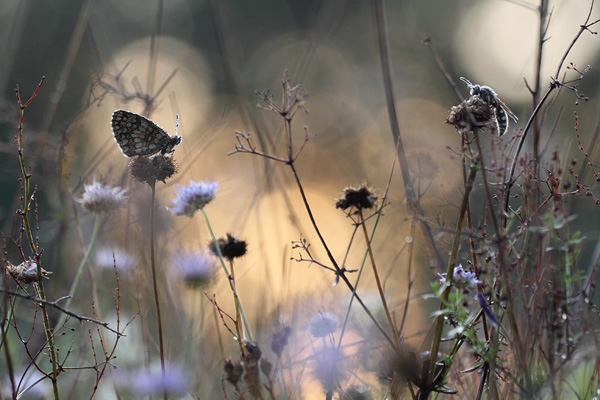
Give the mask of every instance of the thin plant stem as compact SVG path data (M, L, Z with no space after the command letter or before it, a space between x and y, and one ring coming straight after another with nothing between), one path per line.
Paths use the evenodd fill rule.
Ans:
M446 274L447 285L442 294L441 299L440 310L446 307L452 284L453 275L457 260L456 260L461 237L460 233L462 229L462 225L464 221L469 197L472 190L476 174L478 169L476 165L471 165L467 179L460 211L456 227L456 231ZM437 318L434 333L430 354L430 370L428 376L428 383L425 387L429 388L430 384L433 380L437 355L442 337L444 322L444 316L440 314ZM427 399L429 394L422 391L419 399Z
M151 204L150 237L151 267L153 287L158 329L160 358L162 374L164 380L166 375L165 364L163 334L159 299L156 273L155 250L155 234L154 230L155 208L155 183L153 180L150 185L151 189ZM165 390L164 399L167 399L167 394Z
M66 302L64 308L69 310L74 296L79 284L80 279L84 269L95 246L99 230L101 219L100 213L96 213L95 221L93 229L91 238L85 253L79 265L77 270L69 292L69 297ZM57 324L55 330L62 326L66 319L67 315L63 313L60 318Z
M385 314L393 334L395 343L398 348L399 346L399 341L398 334L387 303L381 282L377 268L368 234L366 229L364 217L362 209L359 209L360 221L365 239L368 248L368 252L373 269L373 271L376 281L378 290L382 304L384 308Z
M29 221L29 215L31 198L30 185L31 173L26 170L23 148L23 132L24 110L36 96L45 79L43 76L34 92L24 105L21 101L18 85L15 90L20 111L20 115L17 140L19 162L20 162L22 189L22 210L18 210L21 217L23 231L24 231L30 248L34 255L37 268L37 275L38 281L33 284L39 298L44 301L46 300L45 288L43 281L41 255L42 251L39 250L38 243L34 240ZM45 302L41 302L37 305L41 308L45 335L48 347L52 369L51 379L53 390L53 395L55 400L59 400L58 379L58 359L54 339L54 333L51 327Z
M236 315L238 311L237 309L239 306L239 312L241 316L245 329L245 334L250 342L254 342L253 336L251 331L242 305L239 298L235 284L230 277L230 273L225 264L224 259L221 252L220 246L212 228L209 218L204 208L201 209L201 210L205 218L209 231L217 252L219 260L224 271L227 277L230 284L230 287L234 296L236 309Z

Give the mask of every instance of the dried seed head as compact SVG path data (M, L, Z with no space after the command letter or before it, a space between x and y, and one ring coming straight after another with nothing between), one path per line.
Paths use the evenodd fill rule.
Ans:
M288 325L284 326L273 334L271 344L271 350L276 354L278 358L281 357L281 353L288 343L288 339L291 333L291 329Z
M461 134L464 134L469 131L477 131L481 128L487 125L495 119L494 109L493 106L486 102L478 96L471 96L460 104L451 108L450 113L445 122L454 126L457 131Z
M272 363L265 359L262 359L260 363L260 369L263 374L268 377L270 376L272 369Z
M152 157L135 157L129 164L129 171L134 178L141 183L146 183L150 185L154 185L158 181L165 183L165 180L173 176L177 171L177 166L172 155L159 155Z
M16 266L8 261L6 261L7 264L6 269L14 279L23 283L28 284L34 282L38 282L37 265L35 261L30 259ZM53 273L47 271L42 268L42 278L49 279L48 275Z
M354 207L358 209L370 209L374 207L377 201L378 196L374 194L372 190L365 185L362 185L358 187L348 187L344 189L344 194L336 201L335 207L339 209L345 210L351 207Z
M233 385L236 386L242 376L244 369L240 362L234 363L231 359L227 359L224 364L225 379Z
M227 238L218 238L217 241L219 245L222 256L229 261L233 261L233 259L241 257L245 255L247 251L247 242L236 237L229 233L227 233ZM210 250L216 255L219 256L213 241L209 245Z

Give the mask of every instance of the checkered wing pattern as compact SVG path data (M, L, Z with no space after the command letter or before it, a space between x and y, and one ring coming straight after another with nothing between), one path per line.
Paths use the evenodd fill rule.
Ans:
M111 124L115 140L120 147L122 152L128 157L143 156L149 156L159 152L162 154L173 152L174 148L181 142L181 136L171 136L161 127L152 121L140 115L124 110L116 110L112 116Z

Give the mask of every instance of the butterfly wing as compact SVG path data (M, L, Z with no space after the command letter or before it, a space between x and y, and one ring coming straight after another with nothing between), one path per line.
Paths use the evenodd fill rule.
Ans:
M115 140L120 147L122 152L128 157L141 156L149 156L159 152L165 153L173 151L173 148L181 142L181 137L176 136L172 137L162 128L152 121L140 115L124 110L117 110L112 114L111 124Z

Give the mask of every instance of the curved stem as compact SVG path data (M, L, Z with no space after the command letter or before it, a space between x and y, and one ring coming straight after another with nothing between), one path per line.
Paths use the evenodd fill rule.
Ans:
M220 246L212 228L210 221L206 212L203 207L201 210L205 218L209 232L213 241L215 249L216 249L220 263L228 279L232 292L234 296L236 309L236 316L239 312L245 328L245 334L247 335L250 342L254 342L253 336L251 331L242 305L238 295L236 286L233 278L226 266L224 260L223 256L221 252ZM240 340L243 338L239 337L237 338ZM238 336L240 336L240 332L238 332ZM232 272L233 274L233 267Z
M85 267L86 266L92 251L95 246L99 230L101 218L99 213L97 212L91 238L85 253L76 272L75 277L71 285L69 293L69 297L65 304L65 309L69 310L75 293L78 287L81 276ZM57 330L65 321L67 315L63 313L55 327Z
M398 333L391 315L385 296L379 275L377 269L371 245L371 241L369 240L369 236L366 229L365 222L363 214L362 209L359 209L360 223L363 229L363 233L366 241L371 262L378 290L384 310L394 337L395 342L397 347L399 347L399 342Z
M150 184L152 192L151 198L150 235L151 244L150 248L151 254L151 270L152 274L153 290L155 302L157 322L158 327L159 345L160 356L162 375L164 380L166 375L165 366L163 335L159 300L156 274L155 251L155 234L154 230L155 208L155 181ZM166 392L164 394L164 399L168 398Z

